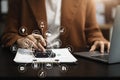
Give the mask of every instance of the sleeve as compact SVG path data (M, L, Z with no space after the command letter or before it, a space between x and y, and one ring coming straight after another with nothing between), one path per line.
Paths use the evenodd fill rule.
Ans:
M14 44L18 38L19 38L23 37L19 35L18 32L18 26L20 26L20 15L21 11L20 13L21 7L21 1L23 0L9 0L9 5L8 3L9 8L8 6L9 9L8 10L7 21L4 32L3 33L1 41L3 46L4 47L8 47Z
M102 32L101 32L96 19L96 11L95 4L94 0L87 0L86 14L86 20L85 27L85 31L86 39L88 43L88 45L92 45L94 42L95 41L100 41L98 40L107 41L104 37L103 38Z

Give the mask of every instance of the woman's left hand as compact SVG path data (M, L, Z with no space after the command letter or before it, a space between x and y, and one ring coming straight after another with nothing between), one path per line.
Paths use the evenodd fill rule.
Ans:
M103 53L104 53L106 47L107 49L107 53L109 53L110 47L110 42L105 41L107 42L101 41L95 41L93 45L91 47L90 52L93 51L94 51L98 48L100 48L100 52Z

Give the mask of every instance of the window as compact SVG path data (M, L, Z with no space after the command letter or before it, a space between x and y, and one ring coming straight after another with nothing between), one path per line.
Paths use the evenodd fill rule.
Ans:
M1 14L6 14L8 11L8 0L1 0L0 4L1 6Z
M0 0L0 22L4 22L6 18L6 14L8 13L8 0Z

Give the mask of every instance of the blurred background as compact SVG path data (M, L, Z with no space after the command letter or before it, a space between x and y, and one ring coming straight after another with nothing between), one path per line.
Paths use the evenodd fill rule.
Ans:
M120 0L95 0L96 6L96 15L99 26L104 36L107 40L110 40L111 36L112 27L114 20L116 10L115 12L115 10L116 6L120 4ZM7 14L8 12L8 1L10 0L0 0L0 37L2 35L3 31L3 30L5 27Z

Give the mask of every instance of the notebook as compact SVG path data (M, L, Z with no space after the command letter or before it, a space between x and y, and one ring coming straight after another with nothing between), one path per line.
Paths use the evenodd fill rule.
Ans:
M17 63L33 63L33 61L35 61L39 63L75 63L77 60L70 52L68 49L68 48L53 49L52 50L51 48L52 54L47 55L46 54L41 56L42 55L38 55L39 54L44 54L42 53L37 52L37 55L35 55L34 56L34 52L32 50L28 49L26 49L18 48L17 52L15 56L14 61ZM51 55L53 54L54 54L55 55ZM49 50L48 52L50 52Z
M98 51L90 52L76 52L74 53L75 55L87 58L99 61L111 64L112 63L119 63L120 61L120 6L117 6L116 8L115 21L114 19L113 30L111 39L110 43L111 41L110 51L108 55L108 53L104 53L104 55L103 55L99 52Z

